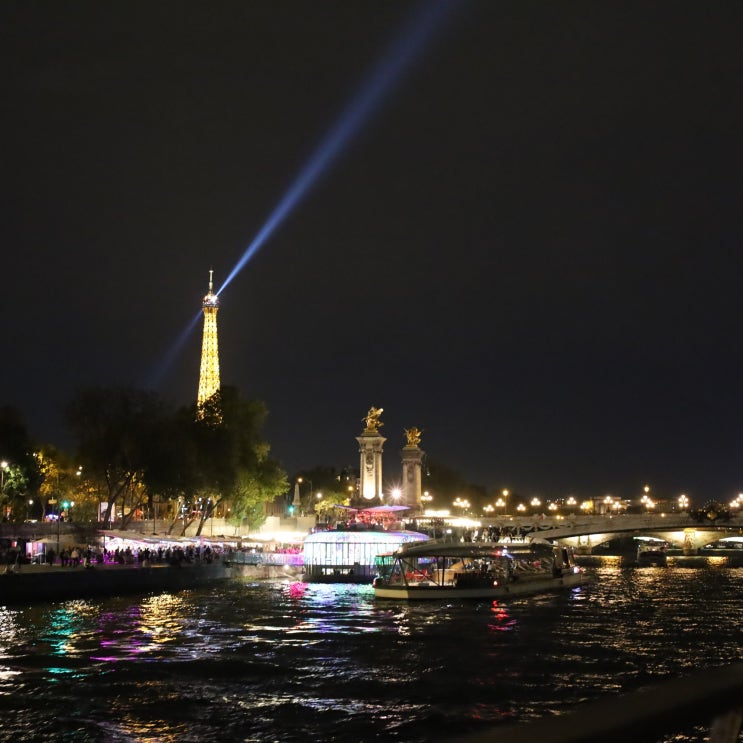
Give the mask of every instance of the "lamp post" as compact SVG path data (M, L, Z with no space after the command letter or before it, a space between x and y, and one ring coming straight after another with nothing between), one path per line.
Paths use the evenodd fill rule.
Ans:
M10 464L4 460L0 464L0 496L4 496L5 478L5 474ZM3 501L3 508L5 508L5 505Z
M309 503L311 504L312 500L313 488L313 483L311 479L307 478L306 481L308 482L309 486ZM297 482L301 484L306 480L301 476L297 478Z
M508 512L507 508L508 498L510 494L509 490L507 489L503 489L502 491L502 495L504 502L504 514L502 515L506 516Z

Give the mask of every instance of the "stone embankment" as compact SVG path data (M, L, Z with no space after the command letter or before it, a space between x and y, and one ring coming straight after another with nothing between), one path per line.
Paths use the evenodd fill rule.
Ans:
M220 561L202 562L141 566L106 564L89 567L65 567L54 565L35 565L11 566L8 571L0 574L0 605L30 604L50 601L187 589L206 585L232 577L234 569Z

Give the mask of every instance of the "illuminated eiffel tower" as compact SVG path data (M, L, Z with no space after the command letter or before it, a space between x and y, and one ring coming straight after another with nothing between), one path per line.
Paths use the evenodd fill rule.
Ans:
M213 293L213 271L210 269L209 290L202 303L204 319L200 372L197 401L200 417L204 403L220 389L220 381L217 328L217 314L219 303L218 296Z

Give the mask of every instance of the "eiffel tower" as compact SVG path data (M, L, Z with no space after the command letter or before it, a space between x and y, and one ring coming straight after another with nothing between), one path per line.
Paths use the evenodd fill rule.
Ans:
M206 401L220 389L220 381L217 328L217 313L219 305L219 300L217 295L213 293L213 271L209 270L209 292L204 298L202 304L204 316L204 320L199 383L198 389L197 404L200 411Z

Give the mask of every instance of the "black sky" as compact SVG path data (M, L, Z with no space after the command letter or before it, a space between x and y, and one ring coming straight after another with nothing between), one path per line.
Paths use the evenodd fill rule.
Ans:
M319 464L356 465L361 419L371 405L384 407L385 479L397 477L404 428L419 426L428 455L486 486L554 496L567 493L635 495L647 481L659 493L725 498L743 488L743 353L741 349L741 134L743 130L743 4L719 2L537 3L486 1L450 3L448 19L333 165L221 296L219 323L222 381L268 403L271 450L289 472ZM0 4L0 56L3 92L0 238L3 256L1 401L20 407L34 436L67 447L62 410L76 388L88 384L144 386L199 307L212 267L219 286L417 5L407 2L329 0L268 2L6 2ZM178 405L196 397L201 326L197 326L159 388Z

